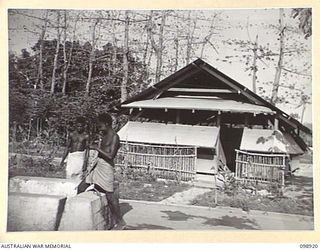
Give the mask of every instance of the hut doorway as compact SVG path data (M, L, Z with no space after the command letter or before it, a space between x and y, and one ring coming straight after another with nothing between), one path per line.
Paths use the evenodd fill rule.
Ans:
M233 172L235 172L236 164L236 153L235 149L239 149L240 147L243 132L243 128L229 128L225 126L221 126L220 131L220 138L225 155L226 161L226 163L229 169Z

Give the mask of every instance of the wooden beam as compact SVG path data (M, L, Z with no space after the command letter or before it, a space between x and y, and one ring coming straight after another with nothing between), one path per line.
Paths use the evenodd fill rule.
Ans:
M168 77L161 81L157 84L153 85L153 90L150 94L145 96L138 99L138 95L136 100L129 101L132 102L138 100L145 99L152 96L155 99L161 95L170 88L175 85L194 75L200 71L202 70L198 67L193 70L194 71L189 71L185 73L181 76L179 78L177 77L173 80L172 80L168 78L173 78L174 74L173 75Z
M170 92L179 92L196 93L225 93L223 94L230 93L236 93L236 91L232 89L216 89L198 88L171 88L167 90Z
M202 65L198 67L204 70L222 82L226 84L237 91L240 94L242 94L254 103L257 104L263 105L265 103L263 103L258 99L248 93L240 87L237 86L233 83L224 77L220 75L216 72L211 69L207 66L206 65Z
M173 74L150 87L138 94L128 99L122 103L119 105L121 105L129 103L140 100L146 99L153 98L160 94L161 95L164 91L177 84L194 75L200 71L202 70L198 66L193 63L191 63L191 64L185 67Z

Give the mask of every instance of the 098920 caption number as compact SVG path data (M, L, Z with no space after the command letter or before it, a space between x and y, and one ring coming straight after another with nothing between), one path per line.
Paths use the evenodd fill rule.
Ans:
M318 244L300 244L300 246L299 244L300 248L307 249L314 249L318 248Z

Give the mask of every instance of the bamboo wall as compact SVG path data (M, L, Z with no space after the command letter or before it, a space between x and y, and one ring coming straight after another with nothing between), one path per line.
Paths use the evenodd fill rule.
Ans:
M252 153L236 150L236 167L235 176L237 180L244 181L251 181L265 183L277 183L284 186L284 180L286 160L287 155L283 154L264 154Z
M121 142L121 146L118 152L115 163L118 166L126 168L139 168L146 169L148 172L153 174L157 177L168 179L177 179L183 181L189 181L194 179L196 174L196 148L194 147L175 146L150 144L144 144L125 142Z

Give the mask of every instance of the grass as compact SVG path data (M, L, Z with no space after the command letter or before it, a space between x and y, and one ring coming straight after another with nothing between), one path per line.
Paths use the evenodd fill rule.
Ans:
M123 199L141 200L158 202L169 197L178 192L182 192L191 186L187 184L179 184L175 182L171 181L167 182L163 181L144 181L130 180L123 182L125 181L120 182L120 197Z
M119 168L116 168L116 177L120 182L120 197L124 199L140 200L151 201L157 202L167 198L178 192L181 192L191 187L191 185L186 183L182 183L172 180L160 180L150 174L145 170L141 169L131 169L127 170L126 174L123 174L123 169Z
M211 191L197 197L191 202L194 205L214 207L217 206L231 207L240 208L245 211L255 210L259 210L267 212L273 212L295 214L305 215L310 216L314 216L313 195L313 179L309 177L294 176L287 178L284 190L283 195L275 194L271 189L271 195L261 195L259 192L255 193L250 192L249 189L245 189L240 186L234 187L233 190L217 190L217 204L215 204L215 191Z
M53 161L53 158L45 157L35 157L22 155L22 156L17 155L9 157L9 178L20 175L25 176L49 177L52 178L65 178L66 176L65 169L61 167Z

